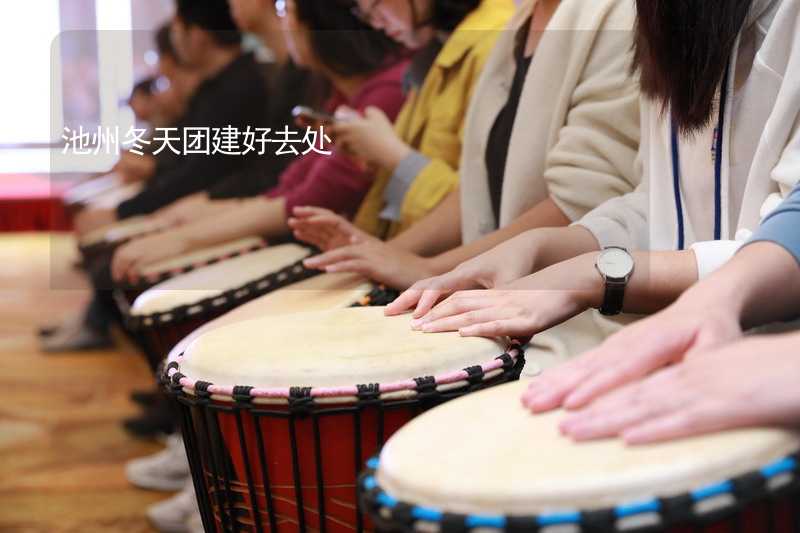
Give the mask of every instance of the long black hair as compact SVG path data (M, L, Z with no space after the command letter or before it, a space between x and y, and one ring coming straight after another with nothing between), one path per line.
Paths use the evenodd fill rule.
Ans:
M310 29L311 44L315 53L322 63L339 75L348 76L367 74L387 65L401 53L401 47L382 32L377 31L357 18L352 12L353 2L349 0L295 0L298 20Z
M662 104L664 112L669 110L672 119L683 134L692 134L708 126L713 114L715 97L726 72L737 37L742 30L753 0L636 0L637 14L633 70L640 72L642 93Z

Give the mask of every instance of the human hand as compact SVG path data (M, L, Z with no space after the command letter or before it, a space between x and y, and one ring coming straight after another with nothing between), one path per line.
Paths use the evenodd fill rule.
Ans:
M800 394L797 385L800 381L800 365L796 356L800 338L797 334L777 336L752 337L709 350L701 350L694 356L644 379L614 390L587 407L568 416L561 424L561 431L577 441L619 436L629 444L643 444L738 428L774 425L795 427L800 420Z
M303 262L309 268L320 269L330 273L339 272L357 273L395 289L405 289L420 279L431 275L432 269L428 259L420 257L412 253L398 249L375 238L359 244L342 247L308 259Z
M136 284L139 279L139 274L143 268L151 264L180 255L188 251L189 247L188 239L183 236L179 230L170 230L132 240L118 248L114 254L111 267L113 279L119 282L126 280Z
M375 237L359 229L345 218L326 209L315 207L294 207L292 217L288 219L288 224L297 239L313 245L323 251L329 251L340 247L379 240Z
M414 307L413 318L420 318L426 315L438 301L457 291L500 287L528 275L535 269L532 254L519 253L520 245L524 246L526 236L522 235L508 241L483 254L463 263L448 273L425 279L414 284L386 309L387 315L399 315Z
M643 377L664 367L682 360L697 352L732 341L743 334L736 313L723 303L707 299L703 302L691 295L686 295L670 307L659 313L629 326L610 337L598 347L544 373L532 382L523 397L523 403L534 412L548 411L562 406L568 409L578 409L584 407L603 394Z
M395 131L392 123L383 111L375 107L367 107L362 116L348 107L343 107L336 111L337 122L330 127L335 142L351 155L371 166L376 166L392 172L402 160L411 152L411 148L400 139Z
M116 211L112 209L102 208L87 208L77 213L74 218L73 225L75 230L78 235L85 235L90 232L112 224L118 221Z

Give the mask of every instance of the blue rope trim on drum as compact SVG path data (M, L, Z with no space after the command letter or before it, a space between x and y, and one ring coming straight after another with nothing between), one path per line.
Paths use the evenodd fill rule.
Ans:
M404 517L428 522L441 523L446 515L439 509L412 505L398 500L381 489L374 476L380 464L379 457L372 457L366 463L367 470L361 479L361 488L368 501L374 502L370 507L375 508L374 504L392 510L396 509L405 511ZM466 529L486 528L505 529L512 522L517 525L530 520L532 529L535 525L540 528L563 525L583 525L587 514L579 511L562 511L527 517L519 516L510 517L499 515L470 515L448 514L451 518L463 517ZM763 467L757 471L725 481L702 487L682 496L674 496L672 500L685 499L687 503L695 503L726 494L735 494L735 481L744 477L759 476L766 480L785 474L797 473L800 466L799 454L778 460ZM608 511L594 511L588 514L610 512L609 518L621 519L653 513L661 514L668 511L659 499L651 499L616 506Z
M545 513L540 515L535 518L540 527L559 525L578 524L581 520L581 516L580 512L574 511L565 511L567 512Z
M798 462L796 458L792 457L787 457L770 464L762 468L760 472L765 478L769 479L779 475L791 472L798 469Z
M709 485L695 490L690 493L693 500L696 502L712 498L724 494L728 494L733 492L733 483L730 481L726 481Z
M615 516L618 518L624 518L641 514L657 512L661 511L661 503L655 499L638 502L634 502L627 504L617 506L614 510Z

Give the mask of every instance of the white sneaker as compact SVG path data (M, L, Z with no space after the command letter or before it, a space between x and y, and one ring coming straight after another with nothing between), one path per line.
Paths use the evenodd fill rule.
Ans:
M185 484L190 477L189 465L181 435L175 434L168 437L165 449L150 456L130 461L126 465L126 474L128 479L133 485L143 489L165 491L177 491L183 489Z
M189 518L186 523L189 533L206 533L202 522L202 518L199 509L191 514Z
M193 514L199 512L192 482L189 480L185 484L182 490L171 498L153 505L148 508L146 513L147 517L155 529L163 533L189 533L190 529L188 523Z

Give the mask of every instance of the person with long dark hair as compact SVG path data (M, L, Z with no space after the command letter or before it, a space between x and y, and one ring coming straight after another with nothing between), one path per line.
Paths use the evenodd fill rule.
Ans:
M377 171L376 179L354 218L355 225L368 234L384 239L392 239L398 248L418 253L436 252L405 231L435 208L457 199L458 174L466 116L474 89L491 52L513 12L511 0L357 0L355 11L363 20L413 51L414 58L406 79L408 101L394 125L376 109L357 114L347 109L338 110L344 120L333 128L338 143ZM439 252L461 240L456 227L442 232Z
M326 253L308 259L305 265L331 272L355 272L393 288L403 290L419 280L441 274L511 238L533 228L567 226L607 200L631 191L637 186L636 157L639 146L639 90L637 77L629 75L635 11L630 0L597 0L589 6L582 0L527 0L522 2L492 53L473 94L465 128L459 174L459 195L445 202L398 237L405 240L410 236L434 249L453 229L461 231L460 246L447 246L445 252L427 256L398 249L394 241L385 242L368 235L338 215L318 209L303 208L291 223L297 237L315 244ZM608 334L588 313L539 337L529 351L541 365L546 356L548 364L598 344Z
M638 0L634 70L642 77L642 184L633 193L608 201L570 228L534 230L508 242L438 278L419 283L388 308L391 314L416 306L414 326L426 331L458 330L464 335L508 334L526 337L554 326L589 308L599 309L602 315L654 312L672 303L687 287L711 273L733 255L750 232L800 177L800 98L796 97L800 70L800 43L796 39L800 8L796 1L742 0L720 3L697 0ZM545 373L540 392L558 406L582 380L566 368ZM614 360L607 360L587 379L604 384L625 378ZM558 397L546 396L551 384L567 383ZM438 304L441 297L460 291ZM625 359L629 352L614 354Z
M272 239L286 238L289 234L287 219L295 205L316 205L351 214L355 212L370 187L372 174L342 149L333 149L319 137L315 150L298 156L280 176L278 184L257 197L243 200L215 200L193 213L192 218L171 229L127 243L115 252L112 267L114 278L120 280L133 277L142 266L224 242L252 235L263 235ZM351 13L352 4L347 0L316 2L309 0L288 0L282 22L290 55L298 65L308 68L328 79L333 89L331 97L324 107L329 114L343 104L359 110L370 108L378 109L391 119L395 118L406 100L401 83L408 65L398 44L381 33L370 28ZM320 153L321 144L325 150L331 154ZM224 216L225 224L219 223Z

